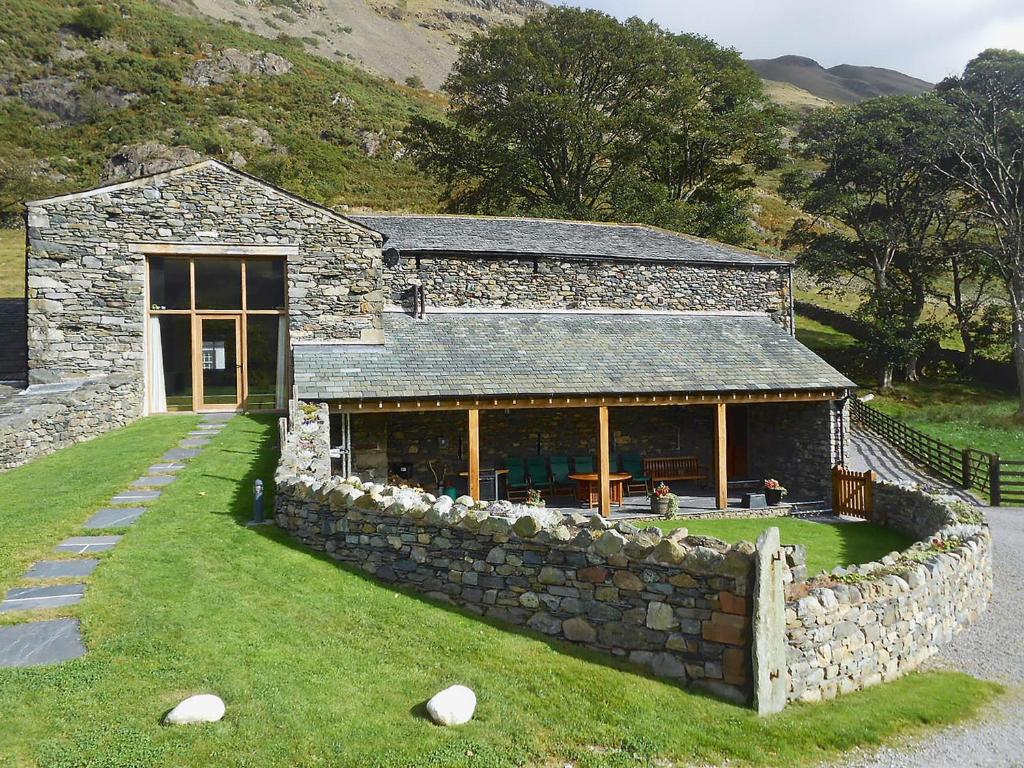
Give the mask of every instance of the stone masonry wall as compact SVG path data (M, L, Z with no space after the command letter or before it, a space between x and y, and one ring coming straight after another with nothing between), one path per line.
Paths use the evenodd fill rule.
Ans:
M288 258L287 275L291 339L357 339L363 330L378 327L382 293L379 236L333 214L217 164L204 164L182 173L159 176L100 193L71 197L28 208L28 332L30 381L50 381L108 373L132 373L141 377L143 368L145 257L128 249L130 242L299 246L299 256Z
M894 553L877 562L837 569L804 583L798 573L789 586L790 598L786 605L788 700L817 701L900 677L931 656L959 630L973 623L988 604L992 588L991 536L980 511L957 500L929 496L917 490L876 483L875 502L881 521L921 539L902 554ZM802 569L802 556L792 563Z
M413 280L423 284L428 306L463 307L513 307L531 309L625 308L630 309L690 311L719 311L724 310L765 312L787 329L790 325L788 272L777 265L753 266L723 266L652 262L615 262L608 260L574 260L555 257L539 257L534 268L533 258L469 258L455 256L422 258L418 270L415 258L404 258L398 267L386 271L390 288L388 299L391 304L409 303L402 295Z
M749 406L748 435L748 464L750 476L756 478L774 478L779 480L793 496L806 499L816 498L829 499L831 490L830 477L836 455L838 436L830 405L827 401L810 403L762 404Z
M121 374L74 382L62 385L39 385L22 392L12 393L0 401L0 470L19 466L39 457L130 423L141 414L141 382L137 377Z

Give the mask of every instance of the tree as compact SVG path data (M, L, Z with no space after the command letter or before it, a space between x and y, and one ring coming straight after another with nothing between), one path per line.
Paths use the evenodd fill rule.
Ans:
M769 164L778 158L779 111L765 107L759 80L736 53L697 36L671 34L654 24L634 19L620 22L602 12L555 8L529 18L521 27L498 27L465 43L444 88L450 102L447 120L414 119L403 140L420 167L444 182L448 207L457 211L545 215L595 219L629 218L711 235L724 233L737 240L737 221L745 220L746 200L741 191L750 184L741 163Z
M943 102L931 96L909 97L877 98L851 106L820 110L806 118L797 140L800 153L825 165L819 174L795 170L784 175L782 193L814 218L797 220L787 237L787 244L802 249L796 263L825 283L837 284L843 277L859 278L866 287L866 313L880 331L887 320L906 343L873 345L881 387L891 386L894 366L904 365L908 379L916 378L916 358L922 346L911 332L919 325L927 300L929 284L941 268L943 252L935 241L937 215L951 204L949 180L934 167L942 155L949 110Z
M36 198L49 193L53 187L39 172L39 164L27 150L7 144L0 143L0 221L9 220L20 215L22 203L26 200Z
M1016 419L1024 423L1024 52L991 49L984 52L968 63L962 76L945 79L937 88L938 93L955 109L959 119L957 129L946 136L951 161L939 165L940 170L957 183L967 197L973 213L990 227L992 244L985 249L992 269L998 273L1008 292L1013 325L1012 345L1018 384L1019 402Z

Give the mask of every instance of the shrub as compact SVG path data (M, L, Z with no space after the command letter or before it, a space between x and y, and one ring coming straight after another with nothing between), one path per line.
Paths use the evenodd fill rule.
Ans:
M424 89L424 84L421 78L417 75L413 75L406 78L405 81L406 86L416 89Z
M81 35L90 39L98 39L109 33L116 24L115 19L95 5L89 5L79 8L72 18L71 27Z

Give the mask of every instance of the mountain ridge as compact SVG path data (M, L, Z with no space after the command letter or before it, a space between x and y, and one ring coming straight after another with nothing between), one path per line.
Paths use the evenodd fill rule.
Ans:
M826 68L811 58L789 54L770 59L746 59L747 63L765 80L788 83L817 97L838 103L849 104L880 96L924 93L932 89L934 84L891 69L879 67L844 64Z

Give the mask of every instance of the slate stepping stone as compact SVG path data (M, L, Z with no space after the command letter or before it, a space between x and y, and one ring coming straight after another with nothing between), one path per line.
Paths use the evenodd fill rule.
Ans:
M222 422L201 422L196 425L196 431L204 433L212 433L222 431L226 425Z
M38 587L26 587L11 589L4 600L0 605L0 612L7 612L23 610L38 610L75 604L83 598L85 593L85 587L82 583Z
M87 529L96 529L128 526L132 524L147 510L143 507L123 507L119 508L105 508L98 511L83 525Z
M162 495L162 491L154 489L138 489L124 491L118 494L111 499L111 503L116 504L132 504L154 500L158 498Z
M181 441L178 447L185 448L198 448L206 446L210 443L210 439L189 438Z
M0 628L0 667L26 667L56 663L79 657L85 654L86 650L81 640L78 619L57 619L45 621L23 623Z
M184 463L174 462L161 462L150 466L147 470L148 473L154 475L162 475L168 473L177 472L185 468Z
M203 415L201 419L201 423L223 423L235 417L235 413L209 413Z
M78 559L41 561L34 564L25 574L24 579L50 579L74 577L79 578L90 575L100 562L98 559L84 558Z
M114 547L121 539L122 535L98 535L96 536L80 536L70 537L54 548L60 552L71 552L81 554L106 551Z
M197 449L189 448L173 448L166 452L161 458L165 462L178 462L183 460L195 458L201 452Z
M204 439L208 439L214 436L221 431L219 424L216 429L199 429L188 433L188 438Z
M175 481L176 477L169 475L161 475L155 474L139 478L132 483L132 487L154 487L165 486Z

